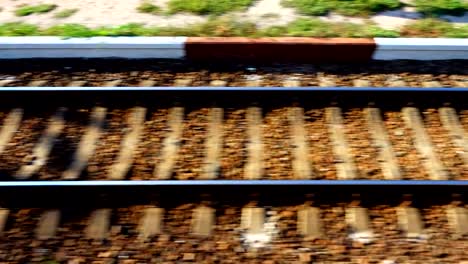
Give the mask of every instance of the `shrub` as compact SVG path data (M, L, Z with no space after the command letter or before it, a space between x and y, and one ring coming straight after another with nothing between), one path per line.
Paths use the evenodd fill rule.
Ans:
M400 33L398 31L394 30L389 30L385 29L372 25L367 28L369 35L369 36L376 37L382 37L393 38L400 37Z
M66 9L61 11L60 11L54 14L54 18L59 18L57 19L65 18L69 17L76 13L79 10L77 9Z
M204 23L197 24L189 27L187 34L192 35L219 36L229 37L230 36L252 36L257 33L257 29L254 23L244 22L240 22L229 18L223 19L211 19Z
M45 29L40 29L34 25L22 23L10 23L0 24L0 36L30 36L34 35L76 37L109 36L237 36L254 37L269 36L273 37L282 36L296 36L301 37L305 36L316 37L399 37L400 35L411 37L435 37L468 38L468 25L460 26L456 26L450 23L434 19L425 19L415 22L404 27L399 31L389 30L383 29L373 24L332 23L328 22L324 22L318 19L299 19L284 26L275 26L260 30L253 23L236 21L226 18L221 19L211 19L207 22L185 27L146 27L141 24L132 23L114 27L100 27L92 29L78 24L66 24L55 26Z
M381 11L395 9L401 6L401 3L397 0L283 0L283 5L296 8L301 14L317 16L320 15L325 15L331 11L334 11L343 15L358 16L367 16Z
M215 15L219 15L225 13L229 11L240 10L244 9L252 4L253 0L171 0L168 4L169 9L169 13L184 12L189 12L202 15L211 14Z
M14 23L10 23L0 24L0 36L30 36L37 35L39 32L38 27L34 25L17 22L12 22Z
M460 26L453 26L452 29L448 31L443 34L445 37L452 38L468 38L468 25L462 25Z
M134 23L130 23L128 24L127 24L115 27L100 27L96 29L93 30L93 34L99 36L143 36L150 35L152 34L148 34L149 30L149 29L144 27L143 24Z
M72 37L90 37L94 35L93 31L85 26L78 24L63 24L65 25L60 25L51 27L40 33L43 35L57 36Z
M437 37L444 36L442 37L461 38L468 38L468 25L460 26L455 26L447 22L434 19L422 19L403 27L401 31L403 36L410 36L433 37Z
M395 31L382 29L374 25L364 25L349 23L334 23L324 22L317 19L299 19L283 27L279 27L277 26L266 29L261 33L267 36L294 36L301 37L299 36L314 37L397 37L400 35Z
M155 5L148 1L143 1L137 8L138 11L142 13L157 14L161 11L160 7Z
M269 27L261 31L261 35L263 36L270 37L277 37L281 36L286 35L287 31L287 30L286 26L271 26L273 27Z
M328 13L332 8L332 4L331 1L323 0L286 0L282 1L283 5L287 7L293 7L297 9L300 13L307 15L314 15L312 16L324 15Z
M15 15L18 16L26 16L37 13L37 14L50 12L51 11L53 10L58 6L54 4L41 4L39 5L35 5L31 6L29 5L23 6L15 10Z
M395 9L400 7L401 3L397 0L356 0L352 1L346 0L338 0L334 6L334 10L339 13L344 15L357 16L366 16L377 13L382 11Z
M443 14L460 15L468 10L468 3L463 0L415 0L414 4L417 10L417 11L421 12L426 15L433 16L441 15Z

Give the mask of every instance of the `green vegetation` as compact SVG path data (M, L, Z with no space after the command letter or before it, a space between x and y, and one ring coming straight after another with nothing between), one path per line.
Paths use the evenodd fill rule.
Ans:
M415 22L404 27L401 31L403 36L410 36L433 37L438 37L440 36L452 38L468 38L468 25L456 26L447 22L434 19L423 19Z
M211 19L209 21L192 26L186 29L185 35L190 36L253 36L253 37L261 35L254 23L246 22L241 22L229 19Z
M324 22L317 19L299 19L285 26L275 26L264 29L257 28L253 23L232 21L228 19L212 19L207 22L185 27L155 27L145 26L141 24L132 23L114 27L105 27L89 28L83 25L77 24L65 24L41 29L34 25L22 23L12 23L0 24L0 36L51 36L74 37L111 36L208 36L227 37L234 36L257 37L278 37L282 36L299 37L397 37L401 36L410 37L437 37L468 38L468 26L455 26L449 23L443 21L431 19L426 19L418 21L405 27L401 31L387 30L383 29L373 24L335 23Z
M127 24L115 27L101 27L91 30L91 34L98 36L157 36L157 28L153 27L145 27L144 25L136 23Z
M138 11L142 13L156 14L160 13L161 9L160 7L153 4L150 1L146 0L142 2L141 3L137 8Z
M268 28L263 33L263 35L270 36L290 36L297 37L301 36L310 37L398 37L399 33L395 31L383 29L371 24L364 25L348 23L329 23L321 21L317 19L299 19L283 27L277 26Z
M402 4L397 0L283 0L283 5L296 8L301 13L307 15L325 15L330 12L333 11L343 15L356 16L367 16L381 11L399 8Z
M283 0L282 2L284 6L296 8L301 14L317 16L320 15L325 15L332 11L343 15L356 16L368 16L381 11L396 9L403 5L397 0ZM461 15L468 11L468 2L464 0L414 0L414 5L417 11L429 16L435 16L444 14Z
M10 23L0 24L0 36L31 36L38 35L39 33L39 28L36 26L31 24L27 24L18 22L12 22L14 23Z
M458 15L462 15L463 13L468 11L468 2L461 0L415 0L414 4L417 10L425 15L434 16L445 14Z
M47 29L39 31L39 35L54 36L75 37L91 37L97 35L92 32L92 30L85 26L77 24L63 24L65 25L61 25L53 26Z
M69 17L76 13L79 10L77 9L67 9L60 11L54 14L54 18L56 18L60 19Z
M15 15L18 16L27 16L32 14L36 14L45 13L49 12L53 10L58 6L54 4L40 4L38 5L27 5L20 7L16 10L15 11Z
M189 12L201 15L208 15L206 14L219 15L231 11L242 10L246 8L252 4L253 0L170 0L168 4L169 9L169 13L184 12Z
M283 0L282 3L285 7L293 7L297 9L300 13L307 15L324 15L328 13L328 12L332 10L332 5L327 2L329 1L325 0Z

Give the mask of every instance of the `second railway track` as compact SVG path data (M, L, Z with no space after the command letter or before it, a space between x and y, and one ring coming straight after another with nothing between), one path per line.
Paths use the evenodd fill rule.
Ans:
M388 194L370 195L366 192L349 192L343 193L296 191L288 194L281 192L225 192L222 196L206 193L196 193L188 191L145 195L131 191L119 196L95 196L88 193L69 199L49 193L50 199L45 202L17 196L13 199L5 199L4 191L0 196L2 203L0 210L1 235L0 240L0 259L16 263L43 263L49 261L72 263L214 263L350 263L463 263L467 256L466 241L468 234L466 222L468 209L465 198L458 195L427 193L415 195Z
M214 88L182 89L163 88L147 89L101 89L36 89L11 88L3 90L0 139L0 171L3 180L207 180L211 179L250 180L467 180L466 133L468 126L467 111L464 107L464 89L438 89L420 90L390 89L361 89L352 91L327 89L289 88L270 88L268 95L256 89Z
M292 64L278 63L274 64L218 63L213 62L209 63L179 61L98 59L79 60L63 59L33 60L2 60L0 64L0 87L30 86L59 87L76 86L99 87L155 87L164 86L195 87L199 86L228 87L353 87L468 87L468 73L464 60L432 61L376 61L364 63L350 63L334 64L330 63L312 64Z

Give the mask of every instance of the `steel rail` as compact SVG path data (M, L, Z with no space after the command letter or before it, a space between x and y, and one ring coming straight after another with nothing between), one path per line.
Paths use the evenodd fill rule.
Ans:
M468 181L413 181L409 180L399 181L359 180L261 180L162 180L132 181L24 181L0 182L0 202L13 206L40 206L44 205L65 206L74 203L81 205L85 204L108 203L123 203L142 202L160 198L173 200L190 198L195 201L207 195L211 196L215 199L245 199L253 195L260 195L267 199L276 199L283 200L290 195L305 194L313 194L319 197L347 197L354 194L360 194L373 199L386 199L390 197L397 198L407 194L413 194L419 197L450 197L455 194L465 198L468 194Z
M171 186L211 186L215 187L224 186L310 186L367 186L371 187L392 186L426 187L433 186L447 187L452 186L468 186L468 180L123 180L111 181L107 180L85 181L81 180L79 181L0 181L0 188L17 187L95 187L138 186L168 187Z

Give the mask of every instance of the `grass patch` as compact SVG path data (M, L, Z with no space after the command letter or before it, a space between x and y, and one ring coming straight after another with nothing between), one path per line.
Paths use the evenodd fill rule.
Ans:
M93 35L98 36L157 36L157 28L153 27L146 27L142 24L134 23L127 24L115 27L99 27L95 29L91 30Z
M332 5L327 2L329 1L325 0L283 0L282 2L283 6L296 8L301 14L310 15L324 15L328 13L328 12L332 10Z
M283 36L296 37L349 37L353 38L374 37L435 37L468 38L468 25L458 26L442 21L433 19L424 19L406 26L399 31L383 29L373 24L334 23L324 22L318 19L299 19L285 26L275 26L264 29L259 29L253 23L236 21L226 18L222 19L212 19L207 22L185 27L150 27L140 24L132 23L114 27L103 27L91 28L78 24L65 24L41 29L34 25L23 23L10 23L0 24L0 36L51 36L74 37L111 36L205 36L228 37L236 36L255 37L279 37Z
M10 23L0 24L0 36L32 36L39 35L39 28L35 25L17 22L12 22L14 23Z
M162 9L158 6L151 3L150 1L146 0L142 2L141 2L137 9L140 13L158 14L159 14L161 10Z
M415 0L414 5L418 11L426 15L431 16L436 16L445 14L454 15L461 15L468 11L468 2L461 0Z
M96 34L89 28L85 26L78 24L63 24L65 25L61 25L53 26L40 32L41 35L50 36L76 37L89 37L96 36Z
M461 38L468 38L468 25L456 26L447 22L435 19L423 19L417 21L402 28L401 32L403 36L410 36L433 37L438 37Z
M400 7L401 3L397 0L282 0L283 6L296 8L301 14L317 16L320 15L325 15L332 11L336 12L343 15L354 16L368 16L382 11L395 9Z
M54 14L54 18L60 19L67 18L71 16L77 12L78 12L78 9L67 9L60 11Z
M330 23L321 21L317 19L299 19L283 27L277 26L268 28L260 34L273 37L282 36L303 37L301 36L310 37L398 37L399 33L396 31L383 29L371 24L364 25L348 23Z
M40 4L38 5L27 5L20 7L19 8L15 10L15 15L18 16L27 16L33 14L38 14L45 13L49 12L53 10L58 6L54 4Z
M184 12L189 12L201 15L208 15L206 14L219 15L231 11L242 10L246 8L252 4L253 0L170 0L168 4L169 13Z
M197 24L192 26L188 27L188 32L185 32L185 35L190 36L215 36L219 37L242 36L256 36L258 33L257 27L254 23L246 22L241 22L227 18L222 19L212 19L204 23Z

